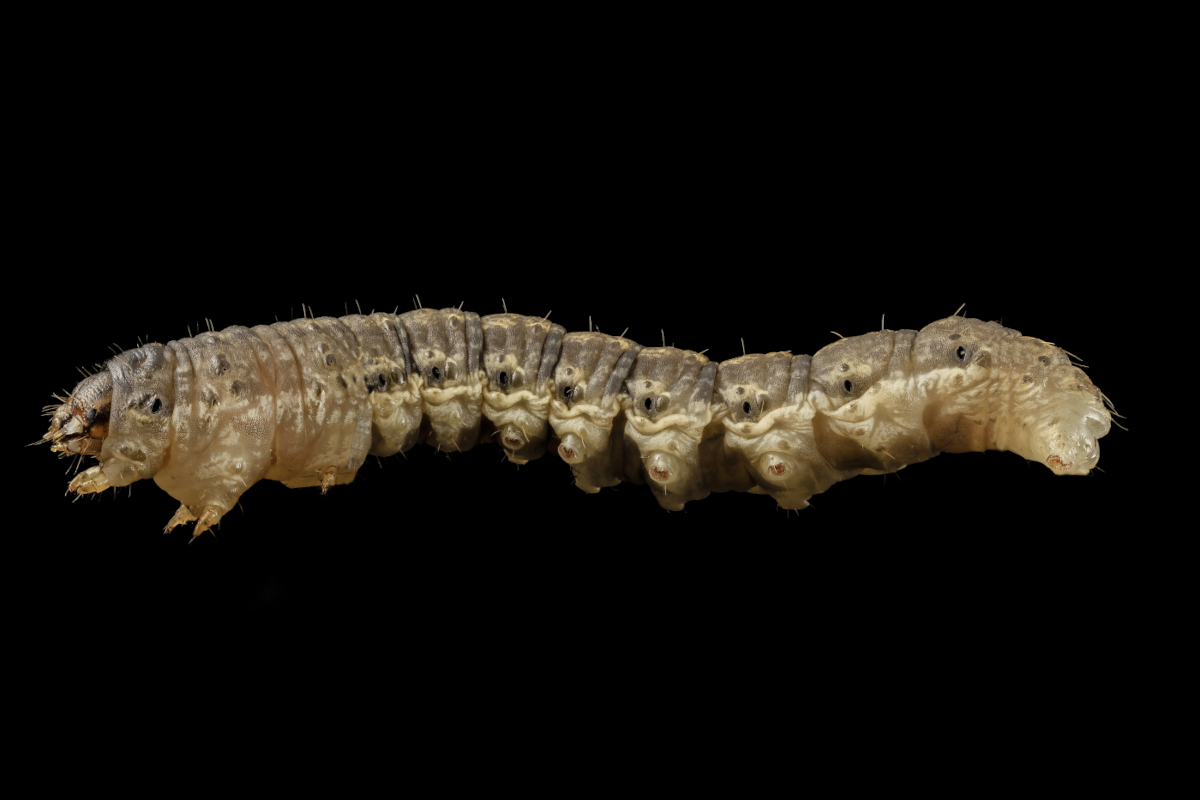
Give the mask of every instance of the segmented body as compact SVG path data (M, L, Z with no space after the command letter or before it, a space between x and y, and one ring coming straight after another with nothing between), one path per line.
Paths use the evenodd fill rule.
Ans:
M1061 349L1003 326L954 316L917 330L882 331L839 340L810 356L775 351L711 363L704 354L672 347L644 347L629 339L595 331L571 333L547 319L506 313L486 316L453 308L298 320L250 329L237 327L128 351L109 361L101 375L84 382L56 414L49 436L65 451L97 454L102 463L73 479L75 491L95 491L151 477L182 504L169 526L199 518L197 534L224 516L252 484L266 477L294 488L349 483L369 455L392 456L423 442L452 454L495 440L518 465L552 452L570 465L576 485L590 493L623 482L649 485L660 505L674 511L713 492L744 491L771 495L783 509L804 509L812 496L851 476L892 472L940 453L1009 448L1062 474L1085 474L1098 460L1097 439L1108 432L1109 416L1099 391ZM98 397L107 397L107 429L96 425Z

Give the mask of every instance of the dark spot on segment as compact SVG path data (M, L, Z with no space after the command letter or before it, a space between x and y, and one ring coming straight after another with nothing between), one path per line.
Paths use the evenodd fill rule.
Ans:
M336 362L336 357L332 354L328 354L330 355L326 355L325 360L326 365L333 366Z
M88 410L86 415L86 419L89 424L95 421L97 415L97 411L94 407Z
M348 389L348 384L340 372L337 377L340 386L344 389Z
M1038 356L1038 360L1043 366L1048 366L1051 360L1046 356Z
M850 380L846 380L843 385L845 392L849 393L853 391L853 385Z
M434 380L441 380L441 369L435 366L431 370L431 375Z
M231 393L235 396L239 397L244 396L246 389L245 384L239 380L238 381L234 381L231 387Z
M564 387L563 392L564 397L568 399L572 398L572 388L568 386L569 387Z
M961 334L960 333L956 333L949 336L949 340L957 340L961 338Z
M1032 376L1028 374L1027 374L1023 376L1022 381L1024 383L1031 383L1033 380Z
M155 398L152 404L151 412L157 414L161 410L163 405L161 399Z
M956 353L957 358L961 361L965 361L967 353L966 349L961 346L957 348Z
M751 404L747 401L742 404L742 411L746 414L750 414L751 410Z
M504 387L508 387L508 377L507 372L502 371L499 375L499 382L500 386Z
M652 410L653 402L651 398L647 397L644 402L644 406L647 411Z

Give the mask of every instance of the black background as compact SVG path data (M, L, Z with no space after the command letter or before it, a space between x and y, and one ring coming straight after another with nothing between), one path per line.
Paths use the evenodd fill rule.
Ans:
M821 100L820 111L730 91L721 114L700 94L671 106L644 99L610 114L562 98L519 104L486 89L434 114L435 101L339 94L325 86L321 103L264 92L173 103L147 96L119 105L82 100L74 124L47 131L53 156L29 208L40 210L41 249L28 265L47 293L32 372L21 380L21 438L33 442L44 430L36 410L78 379L75 370L146 339L166 342L203 326L254 325L300 316L302 302L320 316L383 309L459 305L477 312L547 313L571 331L597 326L645 342L708 350L712 360L776 348L811 353L835 338L879 328L919 328L958 309L1060 344L1083 358L1094 381L1127 413L1134 392L1124 375L1131 303L1113 276L1138 269L1121 227L1128 204L1118 166L1096 166L1113 143L1097 135L1099 118L1043 100L1008 118L957 93L928 99ZM202 632L245 642L322 642L330 634L403 644L406 652L486 659L529 642L564 643L561 659L601 659L588 642L621 637L632 651L689 630L775 642L869 630L883 648L920 647L915 634L1019 626L1050 645L1079 625L1085 596L1092 627L1120 612L1122 575L1113 575L1131 531L1114 512L1128 502L1137 470L1126 433L1116 428L1102 443L1101 474L1061 478L1008 452L942 456L889 477L860 477L835 486L800 514L785 515L766 497L725 493L667 514L642 486L584 495L552 455L518 469L489 446L448 458L423 447L379 465L371 458L354 484L321 494L259 483L214 533L188 545L189 530L159 535L178 504L150 482L73 503L64 495L67 464L34 447L21 452L19 499L47 577L31 601L57 609L58 624L96 634L132 630L149 639Z

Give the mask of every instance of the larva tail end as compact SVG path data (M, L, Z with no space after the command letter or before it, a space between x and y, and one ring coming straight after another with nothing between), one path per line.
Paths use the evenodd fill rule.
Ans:
M1073 397L1072 402L1056 404L1052 417L1032 427L1030 449L1034 457L1058 475L1086 475L1097 465L1100 455L1099 439L1110 431L1110 420L1106 410ZM1021 453L1029 457L1031 453Z

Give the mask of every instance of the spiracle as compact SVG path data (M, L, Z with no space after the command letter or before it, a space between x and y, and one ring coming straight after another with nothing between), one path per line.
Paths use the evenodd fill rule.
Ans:
M496 443L512 465L555 459L565 462L574 484L590 494L626 483L643 484L662 508L677 512L718 492L768 494L782 510L804 510L810 498L853 476L889 474L938 454L1010 449L1058 474L1086 475L1094 466L1112 418L1105 397L1063 349L1003 325L954 315L918 329L887 330L839 338L810 355L781 350L710 358L703 350L683 349L667 338L636 341L622 332L572 331L546 317L447 308L299 319L251 328L235 326L121 352L54 406L46 439L61 455L96 457L100 463L73 476L69 490L85 495L151 478L181 504L165 528L195 521L194 536L227 517L247 490L264 478L292 488L340 486L353 481L369 458L402 454L422 442L456 459L477 445ZM463 504L470 505L483 479L463 474L458 480ZM536 517L536 503L514 501L501 517Z

